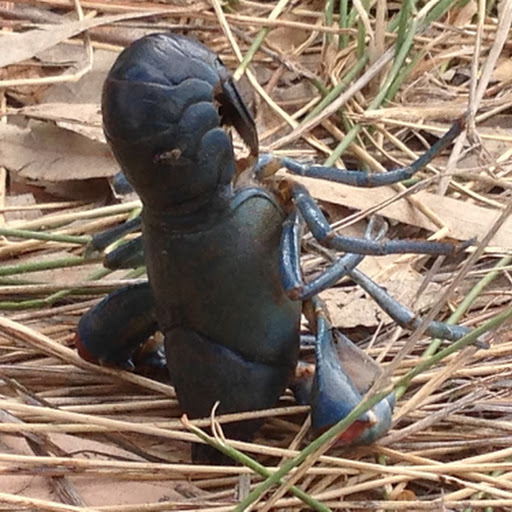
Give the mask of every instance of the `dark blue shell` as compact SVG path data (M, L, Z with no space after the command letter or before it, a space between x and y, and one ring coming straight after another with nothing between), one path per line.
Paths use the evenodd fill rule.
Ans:
M160 329L165 335L167 362L181 407L191 417L207 416L216 402L220 401L219 413L254 410L273 406L286 387L295 369L299 348L301 303L288 298L281 284L278 255L283 221L286 215L274 198L261 188L232 189L235 161L230 136L222 128L224 121L235 126L254 154L257 150L257 138L254 123L222 63L213 52L194 40L171 34L157 34L139 40L123 52L107 77L103 95L104 128L112 149L129 181L144 203L142 215L145 256ZM235 426L234 436L246 436L258 426L253 423Z
M178 229L167 220L143 213L146 259L156 305L160 328L164 334L169 367L180 403L186 412L193 417L207 416L216 401L220 401L220 412L254 410L273 406L290 380L296 366L300 341L300 320L302 304L289 299L282 287L278 259L280 235L285 214L275 200L262 189L250 188L237 191L228 208L211 223L188 230Z
M102 99L102 110L105 133L113 152L129 182L141 197L146 207L152 207L160 211L179 206L191 210L196 204L208 202L220 187L229 186L236 169L230 136L220 126L233 123L253 153L257 152L257 134L254 123L230 78L229 73L217 56L199 42L174 34L154 34L137 41L122 52L106 78Z

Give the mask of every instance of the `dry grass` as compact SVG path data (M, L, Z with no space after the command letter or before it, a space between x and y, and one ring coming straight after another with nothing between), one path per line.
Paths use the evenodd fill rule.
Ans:
M405 264L423 279L419 295L429 282L443 284L429 308L439 320L456 311L456 322L478 327L511 307L512 226L507 218L510 202L512 80L509 64L511 0L499 3L500 16L491 4L446 2L447 13L423 23L423 11L409 14L407 28L392 31L385 27L398 6L379 0L369 9L355 1L356 21L340 31L336 12L331 25L317 3L258 3L242 0L232 8L214 3L75 2L76 17L90 21L102 14L126 16L107 28L91 26L85 41L85 60L79 70L26 77L12 63L0 78L0 92L6 123L27 93L36 102L41 86L88 76L93 48L116 51L143 33L172 28L193 35L215 49L232 68L249 55L235 76L245 74L254 92L247 97L256 109L262 147L278 153L379 170L409 163L457 118L469 110L468 130L456 142L450 155L442 155L422 174L424 191L412 196L403 186L373 195L321 183L309 184L340 230L375 211L398 221L396 233L417 237L427 230L435 238L450 236L459 240L476 235L482 243L457 260L435 262L417 257L392 258L372 272L377 279L392 276ZM61 202L41 198L32 206L8 206L13 190L7 188L7 172L0 166L0 228L12 230L0 242L0 386L0 483L0 510L85 511L231 510L236 504L235 486L249 473L251 490L263 479L244 466L201 466L189 464L189 442L198 438L184 426L173 388L145 377L89 364L77 357L72 341L78 319L100 296L126 282L139 282L139 274L117 272L105 277L99 259L85 253L87 237L125 219L138 210L139 202L105 206L93 201ZM488 335L489 350L468 347L415 376L396 406L393 429L375 445L347 451L337 447L313 456L286 477L325 506L342 510L512 510L512 339L507 322ZM307 445L307 412L286 395L275 410L260 412L267 420L253 443L230 442L271 471ZM395 382L436 350L418 332L409 337L384 320L375 324L365 342L369 353L383 363ZM0 2L4 36L41 22L30 9L13 14L12 2ZM274 485L254 506L257 510L305 508L304 502ZM33 1L39 15L62 14L70 8L67 0ZM12 229L58 234L67 238L57 241L23 239L13 236ZM476 289L474 302L457 310L464 298L486 277L494 280ZM263 27L271 27L259 51L249 47ZM304 263L309 273L317 271L320 259L309 254ZM127 19L134 12L157 13L158 17ZM324 93L336 88L337 94L316 109ZM411 46L401 62L394 45L405 49L409 38ZM365 337L369 331L351 328L350 334ZM238 416L217 417L221 424ZM503 224L493 239L485 236ZM57 260L52 271L42 263Z

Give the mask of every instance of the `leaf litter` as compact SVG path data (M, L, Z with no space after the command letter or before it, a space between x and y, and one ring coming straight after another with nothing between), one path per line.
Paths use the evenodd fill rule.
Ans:
M476 105L476 125L454 166L448 165L448 153L438 156L421 177L428 179L414 195L388 188L363 191L315 180L304 180L340 232L361 233L362 219L375 210L393 225L393 236L420 237L483 238L510 200L512 82L509 71L510 33L505 26L511 2L502 1L479 13L476 2L446 2L446 11L416 33L401 75L394 76L395 92L379 105L372 103L392 71L378 60L407 33L396 28L403 6L381 1L368 10L354 1L351 17L323 12L323 3L290 4L271 22L268 15L277 5L242 1L224 13L203 2L75 2L76 12L59 0L32 1L32 11L15 2L1 8L0 66L1 108L0 169L0 228L28 230L62 236L88 237L137 213L140 204L136 201L116 205L106 181L118 170L101 135L98 105L102 80L121 46L144 33L173 28L197 37L220 53L228 66L236 68L234 40L245 56L258 31L269 23L272 27L259 51L252 54L251 66L270 99L253 95L263 148L321 162L335 153L338 164L351 168L391 168L413 161L471 105ZM138 278L128 271L102 276L99 258L90 258L84 243L22 239L10 234L0 238L0 502L5 510L21 509L90 511L231 510L239 497L234 491L242 474L250 475L251 490L262 479L243 466L190 466L187 446L194 437L179 421L181 414L172 387L140 376L98 367L79 360L73 348L74 329L81 315L109 290ZM397 405L393 430L376 444L347 451L335 447L319 457L298 482L300 488L332 509L455 510L512 510L510 429L512 340L509 321L488 337L492 348L453 355L415 377ZM511 221L507 219L436 318L447 319L486 276L497 276L478 291L472 307L461 312L460 322L475 327L510 307ZM426 257L396 256L364 259L364 270L415 311L424 313L434 306L470 255L438 262ZM325 292L334 324L354 335L387 367L408 340L349 280ZM264 413L266 421L253 443L231 443L272 469L307 443L302 426L307 414L285 394L277 408ZM254 506L258 508L303 509L303 502L276 487ZM430 341L421 337L393 373L394 380L422 361ZM344 99L326 116L313 108L330 90L338 88ZM329 262L310 252L303 258L306 275L313 276ZM80 76L88 45L99 58L96 67ZM74 202L69 184L92 192L86 202ZM509 35L488 72L485 68L504 30ZM485 80L485 92L478 98L472 90ZM339 153L337 147L351 136L353 143ZM74 38L88 29L88 42ZM43 265L57 261L61 266L51 270ZM93 191L93 179L106 184ZM234 39L225 37L229 27Z

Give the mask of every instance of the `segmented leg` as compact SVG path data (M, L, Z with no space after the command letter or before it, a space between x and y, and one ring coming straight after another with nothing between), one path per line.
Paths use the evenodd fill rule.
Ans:
M291 183L291 190L294 202L312 233L319 243L325 247L348 253L375 255L410 253L443 255L456 253L472 244L472 240L456 245L450 243L422 241L398 240L377 241L345 236L336 234L308 190L302 185L298 183Z
M104 258L103 263L105 267L112 270L136 268L144 265L145 263L143 241L142 237L140 236L121 245L114 250L105 255Z
M296 300L307 300L333 285L351 270L355 268L365 257L361 254L347 254L340 258L318 277L308 283L304 283L300 262L302 229L302 218L295 208L284 223L281 237L280 266L283 287L289 296ZM367 240L371 239L375 218L371 217L365 236ZM383 237L387 229L385 222L383 227L376 237L377 240Z
M139 230L141 226L141 219L139 216L134 218L114 227L97 234L93 236L92 242L92 246L96 251L101 251L125 235Z
M465 126L466 121L465 117L458 120L443 137L442 137L426 152L410 165L406 167L393 170L383 173L369 173L365 171L340 169L335 167L330 167L306 164L302 164L292 159L286 157L278 158L269 154L261 155L255 169L255 173L259 177L268 174L267 166L276 166L276 162L294 174L308 177L319 178L339 183L366 188L383 186L397 183L410 178L417 172L427 165L461 133Z
M314 237L324 246L349 253L333 264L312 282L303 284L300 266L300 253L301 223L299 215L296 210L292 211L283 230L281 245L281 266L283 286L291 298L305 300L310 298L331 286L344 274L349 274L356 283L360 285L397 324L411 330L419 326L422 319L389 295L386 290L378 285L356 268L364 254L387 254L391 252L427 252L435 254L443 254L454 251L452 244L405 241L379 241L383 234L379 234L375 239L371 238L371 226L363 239L343 236L335 234L318 206L307 190L301 184L291 183L291 189L293 198L300 213L304 218ZM459 339L471 330L467 328L434 321L429 323L426 331L427 335L453 341Z
M420 316L418 316L391 296L387 291L359 270L354 268L348 272L351 278L366 291L389 316L400 326L409 330L413 330L419 327L423 320ZM452 325L436 321L432 321L428 325L425 332L428 336L455 341L461 338L470 332L470 328L456 325Z

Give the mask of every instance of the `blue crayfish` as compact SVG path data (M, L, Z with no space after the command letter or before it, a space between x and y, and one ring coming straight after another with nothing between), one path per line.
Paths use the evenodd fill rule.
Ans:
M145 258L150 283L117 290L88 312L80 321L77 345L82 357L105 364L131 368L134 354L157 328L165 335L165 354L150 352L153 363L167 365L181 408L192 418L207 417L215 403L220 401L219 414L271 408L289 385L298 390L299 401L311 403L313 429L320 432L346 416L358 403L380 370L377 364L330 325L325 309L316 295L347 274L362 287L402 326L414 329L421 321L356 268L365 254L414 253L447 254L462 249L447 243L383 240L384 230L376 231L371 221L364 239L336 235L306 188L288 178L265 178L281 166L293 173L366 187L391 184L412 176L461 132L461 121L410 167L379 174L302 164L290 159L259 155L256 126L225 66L213 52L195 40L171 33L150 35L135 42L120 54L105 82L101 104L106 138L128 181L143 201L142 223L143 241L136 239L107 256L110 266L135 265ZM304 222L321 245L345 253L312 282L304 282L300 265L300 248ZM390 427L395 396L390 395L343 434L342 442L371 442ZM316 337L316 371L305 382L295 380L300 343L300 314L304 313ZM231 138L224 126L231 124L251 150L253 183L240 186ZM426 330L430 335L455 340L467 333L465 328L432 322ZM256 420L225 425L226 435L248 440L260 425ZM212 459L212 452L196 446L194 459ZM98 247L110 241L112 233L96 237ZM137 221L116 231L129 231Z

